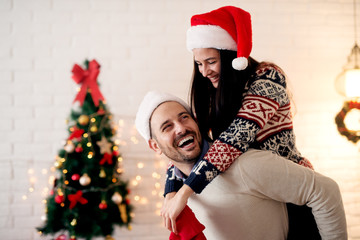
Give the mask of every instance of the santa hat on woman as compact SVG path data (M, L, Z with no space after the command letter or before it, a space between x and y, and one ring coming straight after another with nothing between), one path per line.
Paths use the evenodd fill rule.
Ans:
M248 64L247 58L249 57L252 47L252 36L251 17L249 13L239 8L231 6L225 6L207 13L195 15L191 18L191 26L187 32L187 47L189 51L195 48L211 48L237 51L237 58L234 59L232 63L233 68L239 70L244 70Z

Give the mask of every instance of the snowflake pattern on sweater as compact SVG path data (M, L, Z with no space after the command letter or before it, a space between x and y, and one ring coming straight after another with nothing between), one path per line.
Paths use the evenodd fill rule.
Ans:
M242 106L237 115L226 131L220 134L219 138L216 139L202 160L208 162L195 172L193 171L184 182L192 188L196 193L200 193L216 175L227 170L236 159L250 147L265 150L269 150L292 161L308 167L312 168L311 164L301 156L295 145L295 136L293 130L292 118L290 108L290 101L286 89L286 80L284 75L278 67L272 64L262 63L256 72L255 79L250 86L246 86L245 93ZM165 193L179 190L177 189L169 189L168 179L165 188ZM209 172L212 174L210 179L206 177Z

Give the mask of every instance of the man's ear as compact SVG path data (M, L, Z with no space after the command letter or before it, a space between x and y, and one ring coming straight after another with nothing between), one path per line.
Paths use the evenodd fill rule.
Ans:
M152 139L149 139L148 142L149 147L153 150L160 155L162 154L162 151L159 146L156 140Z

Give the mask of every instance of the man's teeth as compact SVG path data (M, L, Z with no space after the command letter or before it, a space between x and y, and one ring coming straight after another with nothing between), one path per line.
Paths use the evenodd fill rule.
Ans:
M178 143L179 148L180 147L184 144L184 143L188 141L193 140L193 136L189 136L184 138Z

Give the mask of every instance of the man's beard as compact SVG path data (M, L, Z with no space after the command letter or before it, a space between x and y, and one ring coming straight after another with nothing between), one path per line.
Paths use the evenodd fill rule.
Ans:
M197 136L195 132L191 131L186 131L185 134L177 136L174 140L173 143L173 148L165 147L160 146L163 150L164 155L168 157L170 159L176 162L183 163L187 163L192 164L190 163L195 163L200 155L201 151L201 144L199 144L199 148L198 152L193 153L193 151L197 151L195 149L191 152L194 154L189 155L183 154L180 148L180 152L177 144L178 140L189 134L193 134L195 143L197 140Z

